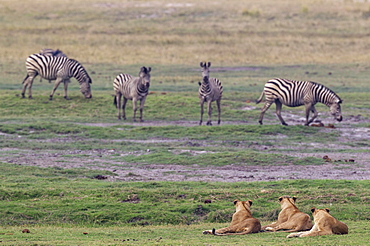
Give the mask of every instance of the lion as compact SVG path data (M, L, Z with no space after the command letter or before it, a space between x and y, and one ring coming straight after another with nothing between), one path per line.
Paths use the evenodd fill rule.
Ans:
M311 229L313 225L311 219L309 215L305 213L300 211L295 204L297 198L288 196L279 196L279 202L281 206L281 212L279 213L277 222L267 225L262 227L261 230L275 232L280 230L284 230L288 232L306 231Z
M330 210L328 208L322 209L316 209L314 206L311 210L312 214L314 218L314 224L313 228L309 231L304 232L292 233L287 236L287 238L298 237L316 236L338 234L336 235L348 234L348 226L342 222L341 222L336 219L331 215L329 213Z
M260 221L252 216L250 208L252 204L252 200L244 201L234 200L234 204L237 211L233 214L231 223L229 227L224 228L215 230L215 229L204 231L203 230L203 234L211 234L219 236L230 235L242 235L252 233L256 233L260 231L261 227Z

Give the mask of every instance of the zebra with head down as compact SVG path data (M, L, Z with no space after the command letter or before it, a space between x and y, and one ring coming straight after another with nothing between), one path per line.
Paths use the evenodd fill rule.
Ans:
M314 106L318 102L322 103L329 107L331 113L337 121L342 121L341 106L342 101L340 97L336 95L333 91L323 85L309 81L299 81L277 78L268 81L265 85L264 89L260 97L256 103L258 103L262 101L264 94L266 97L266 101L264 106L261 111L259 122L262 125L264 114L274 102L276 105L276 114L283 125L287 125L281 115L282 104L290 107L305 106L306 120L305 125L309 125L318 115L318 113ZM313 112L313 118L309 119L310 112Z
M26 63L27 75L23 81L22 98L24 98L27 87L29 91L29 98L32 98L32 92L31 88L35 77L39 75L45 79L51 80L55 80L55 84L49 98L51 101L54 94L60 83L64 83L64 98L69 99L67 95L67 91L70 78L75 77L80 84L80 90L83 95L87 98L92 98L90 83L91 85L92 81L84 67L80 63L75 60L64 57L48 56L37 54L33 54L26 59Z

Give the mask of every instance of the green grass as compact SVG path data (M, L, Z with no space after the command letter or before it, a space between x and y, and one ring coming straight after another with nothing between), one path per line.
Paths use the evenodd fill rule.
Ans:
M298 205L302 211L308 212L311 206L330 208L332 214L349 225L350 234L340 238L336 245L346 245L350 244L363 245L363 238L367 237L367 232L362 230L370 216L366 208L370 197L369 188L369 181L330 181L330 187L327 180L302 180L271 182L238 182L234 183L180 182L108 182L91 179L97 172L78 169L68 170L53 168L45 168L29 167L2 163L1 185L0 194L2 216L0 220L0 238L3 244L27 245L26 243L67 245L76 244L83 245L118 244L124 241L133 245L152 245L157 239L162 244L186 244L199 245L207 242L216 245L223 245L229 241L223 237L206 236L201 234L202 230L227 226L234 211L232 203L234 199L253 200L252 210L254 217L260 219L262 224L275 220L279 209L276 197L285 194L298 196ZM268 244L275 240L282 240L281 245L317 243L324 239L327 244L332 244L330 240L338 240L337 236L327 236L320 239L314 238L310 239L290 240L285 239L286 233L263 233L252 235L233 237L233 244L242 243L242 240L250 239L252 245ZM21 233L24 228L30 229L31 234ZM204 204L205 199L211 199L212 203Z
M108 3L86 0L78 0L71 2L41 0L37 1L8 1L0 3L0 54L0 141L1 155L9 163L0 163L0 212L0 241L4 245L299 245L367 245L370 236L366 228L370 217L367 207L370 196L368 181L326 180L289 180L273 182L246 182L226 183L202 182L119 182L92 179L97 175L116 175L112 172L89 169L90 164L104 169L112 163L117 163L121 169L131 165L172 164L206 167L233 165L288 165L291 169L305 165L321 165L325 163L317 153L344 153L356 157L368 152L369 143L365 135L369 130L370 108L368 78L370 55L368 49L369 4L365 2L341 1L274 1L270 0L254 1L219 0L205 3L197 1L125 1L113 0ZM231 237L216 237L201 235L202 230L227 226L234 210L231 201L253 199L252 213L264 223L275 220L279 209L276 199L284 194L297 195L299 208L308 213L311 206L330 208L333 215L349 225L350 235L286 240L286 233L268 233ZM302 127L303 122L288 121L289 127L281 126L272 108L266 113L263 127L257 124L262 104L254 105L266 81L275 77L314 81L328 86L344 100L342 107L344 122L335 124L336 129ZM74 78L69 85L70 102L62 99L62 88L58 89L52 102L47 99L53 85L35 78L33 89L34 100L20 99L21 83L26 74L25 58L43 48L57 48L82 63L93 80L91 101L84 99ZM127 108L128 121L118 121L113 103L113 80L121 72L137 75L141 66L152 66L151 88L144 110L144 124L133 123L131 101ZM211 76L219 78L224 86L221 126L198 126L199 116L198 82L201 78L199 61L212 61ZM41 158L55 154L58 167L41 168L22 165L16 161L20 158ZM326 106L318 103L319 118L327 124L333 122ZM283 108L283 116L291 114L304 118L304 108ZM342 135L348 128L363 133L363 138ZM348 168L347 163L335 162L334 168ZM85 168L66 169L62 168L76 163ZM305 157L291 156L296 152L305 153ZM26 227L32 230L30 234L20 232ZM131 172L126 176L134 178L139 174ZM212 199L212 204L204 204L204 199Z
M266 233L252 234L244 236L222 237L216 237L200 234L204 230L210 229L213 227L220 228L226 226L228 223L207 223L200 225L153 226L137 227L118 226L105 228L58 226L27 226L31 233L21 233L25 226L11 226L0 228L0 237L3 245L63 245L167 245L246 245L287 245L322 245L324 241L326 245L367 245L368 232L363 230L366 226L366 222L358 223L350 221L345 221L351 229L350 234L339 236L328 236L305 238L299 238L289 239L285 238L288 233Z
M361 221L369 219L370 215L365 208L369 198L368 181L330 181L331 186L327 186L327 180L306 180L271 182L237 182L233 183L187 182L114 182L99 181L92 178L98 174L105 175L115 175L109 172L95 171L89 171L81 169L41 168L1 163L1 167L3 171L0 177L2 181L0 192L1 208L3 215L0 221L0 225L27 225L38 224L59 225L63 224L86 225L122 225L129 224L133 225L190 224L202 222L228 222L233 211L232 200L237 199L250 199L254 201L253 212L260 220L264 221L276 219L276 214L272 216L269 211L279 209L276 199L283 194L295 195L299 197L299 207L305 211L309 211L310 206L328 206L333 210L333 214L345 220ZM204 205L204 199L211 199L212 203Z

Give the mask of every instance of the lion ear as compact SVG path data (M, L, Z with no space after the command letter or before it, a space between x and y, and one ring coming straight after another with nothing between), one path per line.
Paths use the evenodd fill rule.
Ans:
M329 213L331 211L327 208L325 208L325 211Z
M314 213L316 209L315 207L312 207L311 210L312 213Z
M284 197L279 197L279 201L281 202L283 198Z
M292 197L292 198L294 201L295 203L297 199L296 197Z
M252 206L253 203L252 200L248 200L249 206Z
M233 201L233 202L235 206L238 201L237 199Z

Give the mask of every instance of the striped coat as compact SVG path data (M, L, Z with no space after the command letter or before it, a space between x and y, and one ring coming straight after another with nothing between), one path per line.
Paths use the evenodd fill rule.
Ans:
M200 113L200 120L199 125L202 125L204 109L204 103L207 102L208 116L207 125L212 125L211 121L212 111L211 102L216 101L218 112L218 125L221 121L221 106L220 104L222 96L223 91L223 87L220 80L216 78L209 78L209 68L212 64L210 62L206 63L201 62L200 65L202 67L202 71L203 83L199 82L199 91L198 89L199 95L201 112Z
M50 100L52 100L53 95L58 87L60 83L64 83L64 98L69 99L67 95L68 83L70 82L70 78L75 77L79 81L80 85L80 91L87 99L92 97L90 84L92 83L91 79L88 74L84 68L80 63L75 60L66 58L67 57L46 56L38 54L33 54L28 57L26 61L27 76L23 81L22 98L26 97L25 96L25 92L28 87L29 91L29 98L32 98L32 90L31 90L34 78L39 75L44 79L51 80L56 80L54 87L50 95Z
M318 113L315 108L314 105L319 102L324 104L330 107L330 112L338 121L342 121L341 109L340 104L342 101L332 90L320 84L309 81L299 81L277 78L268 81L265 85L263 92L257 102L258 103L262 101L264 94L266 98L265 104L261 111L259 123L262 124L264 114L274 102L276 105L276 113L282 124L287 125L281 115L282 104L290 107L305 106L306 118L305 125L309 125L317 117ZM310 112L314 113L313 117L309 119Z
M133 100L133 121L136 121L137 101L140 101L140 122L144 121L143 120L143 110L145 101L149 91L150 83L150 74L151 68L142 67L139 74L139 77L134 77L128 74L121 74L116 77L113 83L113 88L115 92L114 104L115 104L118 111L118 119L126 119L125 109L127 100ZM123 102L121 102L122 96L123 98ZM122 109L122 116L121 113L121 107Z

